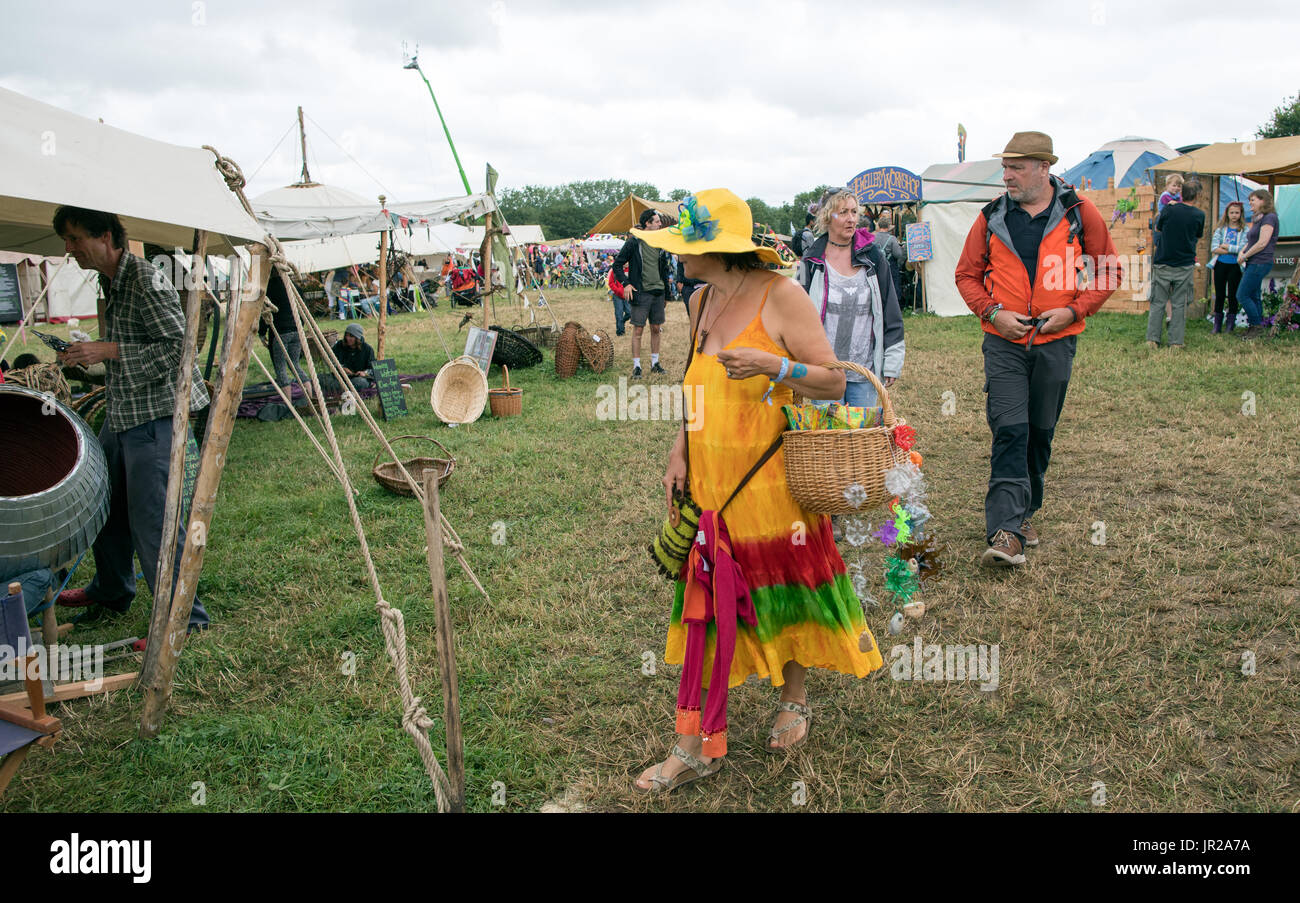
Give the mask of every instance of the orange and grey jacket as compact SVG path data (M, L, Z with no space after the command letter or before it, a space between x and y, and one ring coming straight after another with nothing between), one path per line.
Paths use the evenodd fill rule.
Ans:
M1122 276L1116 251L1105 222L1095 205L1055 177L1049 176L1055 195L1038 253L1037 271L1032 282L1005 224L1010 201L1005 193L982 209L967 237L955 271L956 285L966 304L979 317L985 333L999 334L986 316L999 303L1005 311L1033 318L1056 308L1069 307L1076 320L1059 332L1036 337L1039 344L1083 332L1085 318L1099 310L1114 291ZM1028 335L1018 342L1027 343Z

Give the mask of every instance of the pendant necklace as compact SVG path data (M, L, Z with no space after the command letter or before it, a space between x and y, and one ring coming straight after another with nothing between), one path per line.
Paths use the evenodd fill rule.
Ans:
M745 282L749 274L747 270L740 282L737 286L728 296L725 304L720 306L718 311L711 320L708 327L701 330L698 343L696 350L696 354L704 354L703 349L709 335L710 330L717 320L729 305Z

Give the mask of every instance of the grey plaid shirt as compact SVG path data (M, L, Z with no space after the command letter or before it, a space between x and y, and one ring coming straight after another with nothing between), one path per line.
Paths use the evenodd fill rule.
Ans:
M119 433L153 420L173 416L176 372L181 360L184 341L184 313L177 293L163 272L129 252L124 252L112 282L101 274L101 285L105 294L105 321L101 330L101 339L119 345L119 360L106 359L107 425L110 430ZM191 380L190 411L198 410L208 404L209 396L196 366Z

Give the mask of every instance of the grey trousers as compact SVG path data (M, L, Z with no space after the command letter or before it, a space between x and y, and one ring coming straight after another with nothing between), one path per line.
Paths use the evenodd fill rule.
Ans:
M105 423L99 437L107 460L111 495L109 518L92 546L97 571L86 591L91 598L119 611L127 610L136 593L136 574L133 558L138 557L149 590L154 593L164 517L171 445L172 417L153 420L119 433L112 432ZM208 626L209 616L196 594L189 622L190 629ZM173 586L180 566L187 530L181 529L178 537L173 577Z
M1024 346L991 334L985 334L983 344L986 379L987 417L992 434L991 467L986 499L986 532L989 540L1003 529L1023 540L1020 526L1042 507L1045 475L1049 463L1054 430L1064 403L1077 343L1077 335L1035 344L1027 353Z
M1184 345L1186 310L1193 292L1193 266L1179 267L1164 265L1154 265L1146 338L1147 341L1160 343L1162 336L1166 300L1172 304L1168 340L1169 345Z
M280 334L285 353L281 352L280 344L272 336L271 347L271 358L276 375L277 382L282 386L286 386L293 382L289 372L291 366L299 381L303 383L307 383L307 378L297 363L303 356L302 345L298 331L293 331Z

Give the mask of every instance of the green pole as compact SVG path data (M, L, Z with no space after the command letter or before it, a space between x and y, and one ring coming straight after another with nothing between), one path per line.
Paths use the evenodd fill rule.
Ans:
M439 119L452 152L464 187L468 196L472 192L469 183L437 100L429 81L417 63L414 59L404 67L411 68L419 73L427 88L435 106Z

